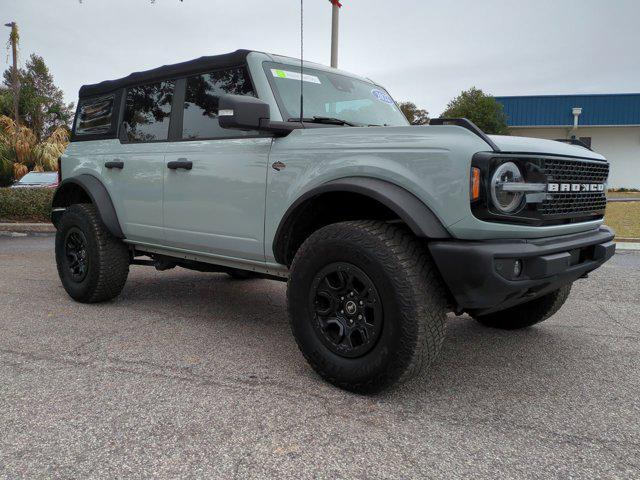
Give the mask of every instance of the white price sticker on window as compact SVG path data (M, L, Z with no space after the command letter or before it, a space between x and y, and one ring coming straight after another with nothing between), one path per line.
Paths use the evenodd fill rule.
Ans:
M300 72L289 71L285 70L277 69L271 69L272 75L278 78L290 79L300 81L301 79L301 75ZM321 84L320 80L317 76L305 74L302 77L303 81L317 84Z

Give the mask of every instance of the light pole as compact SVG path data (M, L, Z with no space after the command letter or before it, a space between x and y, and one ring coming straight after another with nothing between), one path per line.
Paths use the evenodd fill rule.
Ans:
M10 40L12 48L13 62L12 76L13 92L14 93L13 98L14 113L16 126L19 126L20 121L19 118L19 98L20 84L18 71L17 52L17 45L19 38L17 25L15 22L11 22L4 25L11 28Z
M339 10L342 6L339 0L329 0L332 4L332 21L331 44L331 68L337 68L338 64L338 42L339 20Z

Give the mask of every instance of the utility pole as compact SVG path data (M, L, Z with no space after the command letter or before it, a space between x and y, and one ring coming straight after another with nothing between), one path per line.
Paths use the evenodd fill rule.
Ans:
M331 44L331 68L337 68L338 64L338 43L339 21L339 10L342 5L339 0L329 0L332 4L332 21Z
M19 113L19 102L20 84L18 68L17 47L19 39L18 28L16 22L12 22L4 25L11 28L10 41L12 49L13 63L12 74L13 98L14 114L16 126L19 126L20 122Z

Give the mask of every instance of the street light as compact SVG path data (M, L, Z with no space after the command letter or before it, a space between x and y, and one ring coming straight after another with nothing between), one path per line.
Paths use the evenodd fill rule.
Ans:
M10 41L12 49L13 62L12 75L13 99L14 113L16 126L19 126L20 121L19 116L19 102L20 84L18 72L17 55L17 49L18 37L17 26L15 22L5 23L5 26L11 28Z

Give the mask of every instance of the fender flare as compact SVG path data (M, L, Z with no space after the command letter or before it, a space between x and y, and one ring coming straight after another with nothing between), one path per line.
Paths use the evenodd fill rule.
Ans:
M333 192L348 192L357 193L371 198L386 206L405 222L415 235L422 238L443 239L451 238L450 234L442 223L427 205L410 192L400 186L384 180L366 177L346 177L325 183L306 192L297 199L286 211L277 228L273 243L273 252L277 261L283 260L285 256L285 250L292 222L296 217L295 213L297 209L310 199L324 193Z
M68 178L62 181L55 193L52 202L52 208L51 219L53 224L56 225L65 209L78 201L73 201L74 195L78 187L84 192L95 206L102 221L109 232L115 237L120 239L125 238L118 219L114 205L106 188L100 180L93 176L88 174L82 174L77 176Z

